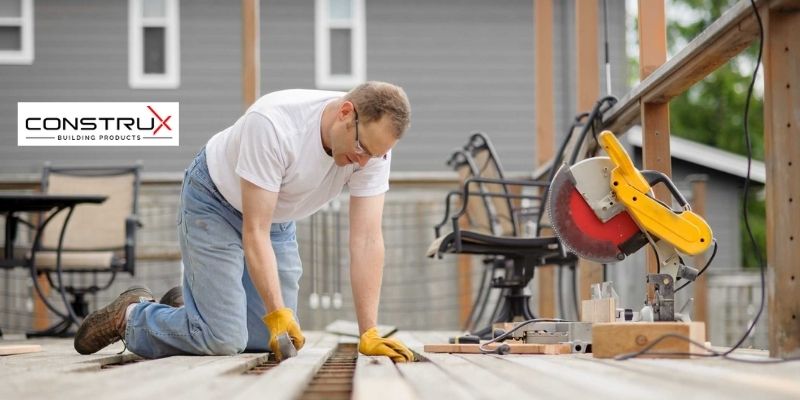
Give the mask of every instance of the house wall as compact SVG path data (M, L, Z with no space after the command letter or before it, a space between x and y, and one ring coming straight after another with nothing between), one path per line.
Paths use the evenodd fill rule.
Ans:
M54 164L113 165L143 160L145 172L180 172L211 135L229 125L241 110L240 79L241 38L239 2L180 1L181 57L181 84L179 89L159 90L130 89L128 85L128 1L78 0L35 0L34 5L35 59L32 65L0 65L0 175L27 173L39 174L44 161L51 160ZM181 108L181 145L177 147L17 147L16 120L17 101L95 101L99 102L142 101L179 101Z
M118 164L142 159L146 172L172 172L177 179L191 158L212 135L231 124L242 112L240 88L241 39L240 2L180 1L181 57L181 88L172 90L133 90L128 87L127 1L75 1L35 0L35 59L33 65L0 65L0 175L37 174L46 160L59 164ZM393 171L445 171L444 160L454 147L461 145L471 131L486 130L495 142L507 170L528 171L534 167L534 70L533 3L528 0L393 1L367 0L366 7L367 79L394 81L406 89L412 101L412 127L395 152ZM20 101L179 101L181 105L181 146L140 148L124 147L16 147L16 103ZM266 0L261 3L261 93L287 88L314 87L314 1ZM560 136L574 113L574 1L554 2L555 96L556 108L557 129ZM610 0L609 5L609 31L614 68L615 93L624 93L624 1ZM598 33L598 46L602 46L602 35Z

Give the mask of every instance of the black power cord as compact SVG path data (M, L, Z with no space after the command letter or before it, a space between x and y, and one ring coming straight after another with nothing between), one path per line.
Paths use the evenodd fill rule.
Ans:
M676 356L720 357L733 361L760 364L772 364L800 360L800 357L777 359L756 360L733 357L730 354L739 348L750 335L757 324L763 312L766 298L765 277L765 265L758 245L753 235L749 222L747 207L749 195L752 157L752 146L748 124L749 118L750 103L757 75L761 62L763 50L764 34L763 26L760 14L754 0L749 0L759 27L759 50L756 63L746 97L744 116L744 130L747 153L747 172L744 184L743 206L742 210L746 230L758 261L760 272L761 296L759 309L743 335L734 346L726 351L721 352L708 348L704 344L697 342L686 336L674 334L667 334L660 337L647 346L636 352L620 355L614 359L625 360L648 354ZM673 338L686 341L706 351L706 353L658 352L651 351L656 345L668 338ZM709 266L710 259L703 271ZM716 254L716 244L714 252Z
M762 57L764 37L764 31L762 21L757 7L754 0L750 0L751 6L755 14L759 28L759 49L755 67L748 90L745 103L744 120L744 129L747 154L747 172L744 184L743 206L742 210L744 222L753 250L755 251L759 266L760 272L761 296L759 309L745 333L733 347L723 354L726 356L741 346L744 342L751 334L759 320L763 312L766 297L765 278L765 266L764 261L761 256L761 251L754 237L750 226L748 214L748 202L751 176L752 146L749 129L749 117L750 103L758 71L761 63Z
M695 281L704 273L713 261L717 253L718 245L716 239L712 239L714 248L710 257L703 268L699 271ZM693 281L688 281L673 291L676 293L693 282Z

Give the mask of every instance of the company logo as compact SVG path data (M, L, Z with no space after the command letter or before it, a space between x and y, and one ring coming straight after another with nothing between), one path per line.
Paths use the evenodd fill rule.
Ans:
M82 102L18 102L18 146L179 146L179 102L160 102L148 103L142 102L110 103Z

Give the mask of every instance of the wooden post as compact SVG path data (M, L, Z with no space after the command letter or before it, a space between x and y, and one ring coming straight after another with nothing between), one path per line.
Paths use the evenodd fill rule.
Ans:
M667 60L666 34L666 8L663 0L638 0L640 58L640 76L642 81ZM671 163L668 102L659 103L643 103L641 109L641 116L643 140L643 165L645 169L659 170L671 178ZM651 248L647 253L647 274L656 273L658 269L655 255ZM668 191L662 184L655 188L656 198L670 204ZM652 287L648 287L647 298L652 300L653 296Z
M469 315L472 307L473 301L472 274L472 257L468 255L458 255L458 273L459 307L459 320L461 325L463 326L468 323Z
M33 300L33 330L44 330L50 327L49 310L48 309L40 297L36 294L35 290L31 289ZM46 297L49 296L51 287L45 275L39 275L37 279L42 292L42 295Z
M553 98L553 0L534 0L535 58L536 155L537 166L541 166L554 156L554 136L555 128ZM538 268L538 316L546 318L556 317L555 296L555 266L544 266Z
M800 37L797 33L797 28L800 24L800 3L788 2L792 8L767 10L762 7L762 17L765 23L764 66L765 93L764 98L765 158L767 174L766 199L767 221L767 239L769 338L770 357L787 357L800 355L800 261L800 177L800 115L797 111L800 107Z
M473 300L473 285L472 280L473 270L472 255L466 254L459 254L457 258L458 260L458 278L459 314L459 319L461 326L466 326L469 317L472 310ZM469 224L465 214L459 221L460 228L468 229ZM464 185L463 181L459 184ZM469 329L468 325L466 328Z
M575 4L576 14L576 23L577 55L576 59L577 73L577 112L589 112L600 96L600 74L597 37L598 33L598 0L576 0ZM579 276L579 294L582 301L590 298L590 285L602 281L602 266L590 261L581 259L578 266Z
M258 97L260 92L260 81L259 77L260 67L260 61L259 20L260 16L258 0L242 0L242 93L243 105L246 110Z
M692 315L692 320L705 322L706 337L709 337L708 300L708 293L707 276L705 273L693 282L694 309ZM692 208L694 212L704 218L706 217L706 192L708 176L704 174L695 174L688 177L692 184ZM699 269L705 265L706 259L703 254L699 254L694 257L694 266Z

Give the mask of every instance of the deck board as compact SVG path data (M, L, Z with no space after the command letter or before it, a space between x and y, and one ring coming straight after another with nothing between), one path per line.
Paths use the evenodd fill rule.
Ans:
M357 400L370 400L374 399L391 400L395 399L400 400L414 400L418 398L415 392L410 385L406 382L393 362L388 357L378 357L360 356L357 361L356 371L353 381L353 388L352 399Z
M760 365L733 362L728 360L700 358L691 360L639 359L624 361L592 358L590 354L560 355L519 355L437 354L423 352L423 344L444 343L457 332L420 331L416 332L401 331L396 336L416 352L423 362L395 365L388 358L359 356L355 373L353 398L394 398L430 400L448 398L471 399L544 399L553 400L583 398L636 399L654 397L693 399L800 399L800 362ZM41 344L43 352L0 357L0 386L3 398L46 399L128 399L157 398L168 392L171 399L293 399L299 396L338 344L355 340L320 332L307 332L307 343L298 356L274 367L260 376L241 373L267 358L267 353L249 353L225 357L177 356L154 360L143 360L103 370L104 365L140 359L131 353L117 354L122 348L121 344L111 346L94 355L85 356L75 353L70 339L0 340L0 344ZM767 352L757 350L741 350L734 353L740 358L765 359Z

